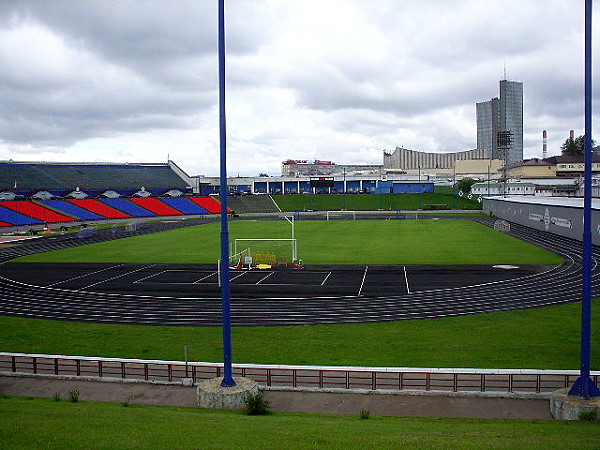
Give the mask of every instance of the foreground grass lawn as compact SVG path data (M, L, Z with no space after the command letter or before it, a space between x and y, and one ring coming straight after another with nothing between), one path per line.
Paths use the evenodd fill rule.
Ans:
M572 369L579 369L580 321L580 303L531 310L503 312L451 318L368 324L323 325L288 327L233 327L233 363L295 364L373 366ZM174 360L184 360L184 345L188 344L190 361L220 362L223 358L221 329L217 327L196 328L180 327L160 327L90 324L0 316L0 350L14 352ZM592 328L592 370L600 370L600 328ZM593 321L600 324L600 300L595 300L593 306Z
M297 221L295 230L298 241L298 254L305 264L549 264L553 265L560 264L561 259L556 255L480 224L467 220L421 220L415 221L389 220L351 221ZM29 256L17 261L76 262L161 263L216 263L220 256L220 224L214 223L199 226L134 237ZM243 221L230 222L230 242L237 238L290 238L291 227L285 220L271 221Z
M0 440L2 448L18 449L133 448L193 448L212 449L235 448L486 448L534 448L555 449L600 447L599 424L589 422L574 422L472 419L373 417L365 421L357 416L322 415L299 413L276 413L265 416L250 416L238 411L220 411L186 408L137 405L126 407L112 403L54 401L50 399L34 399L5 397L0 399Z

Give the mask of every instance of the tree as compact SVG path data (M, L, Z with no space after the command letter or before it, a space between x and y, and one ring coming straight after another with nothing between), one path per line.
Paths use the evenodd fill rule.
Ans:
M561 147L561 151L563 156L581 156L584 154L585 142L585 135L581 135L574 139L570 137L563 143ZM592 140L592 149L595 145L595 140Z
M471 191L471 189L472 185L476 182L474 179L468 177L461 179L457 184L457 186L458 190L464 192L462 193L467 193Z

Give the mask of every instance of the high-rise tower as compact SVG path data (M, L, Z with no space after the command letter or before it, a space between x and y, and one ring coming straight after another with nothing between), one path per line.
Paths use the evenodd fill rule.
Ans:
M500 97L476 104L477 126L477 149L484 148L492 159L503 159L509 165L523 160L523 83L504 80L500 80Z

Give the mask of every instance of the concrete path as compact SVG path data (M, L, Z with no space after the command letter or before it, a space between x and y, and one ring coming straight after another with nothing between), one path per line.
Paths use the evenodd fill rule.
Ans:
M398 391L393 393L353 392L348 393L307 390L270 390L265 392L265 398L269 400L273 411L290 412L308 412L332 414L360 414L361 409L368 409L373 416L467 417L472 418L482 418L552 420L548 399L534 398L504 398L489 396L441 394L429 392L417 393L402 393ZM115 402L119 403L128 401L132 403L192 407L196 406L196 388L188 386L130 382L103 382L54 378L32 377L0 376L0 394L13 396L52 397L56 392L60 393L62 399L68 399L70 390L80 390L80 400Z

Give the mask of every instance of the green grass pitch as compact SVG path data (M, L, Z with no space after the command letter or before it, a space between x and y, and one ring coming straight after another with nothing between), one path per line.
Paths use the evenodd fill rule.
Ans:
M558 264L562 261L558 256L512 237L469 220L357 220L325 221L301 220L295 222L295 236L298 241L298 254L305 264ZM153 263L215 263L220 257L220 224L214 223L205 225L134 237L29 256L18 261ZM230 222L230 241L236 238L291 238L291 226L285 220L271 221L258 220L254 221L239 220Z

